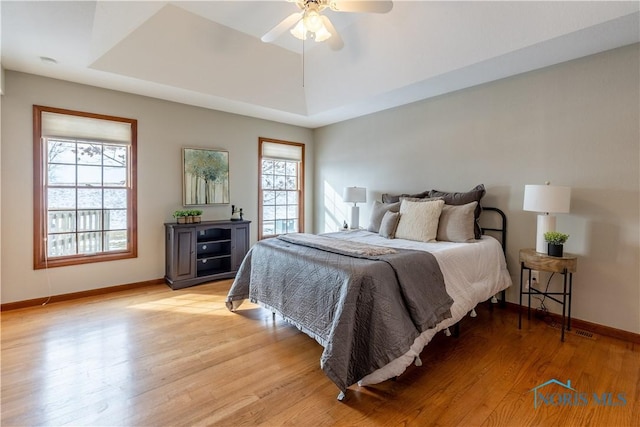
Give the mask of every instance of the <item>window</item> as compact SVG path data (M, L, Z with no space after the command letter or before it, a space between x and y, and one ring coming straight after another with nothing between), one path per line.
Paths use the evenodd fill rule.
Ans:
M259 186L259 203L258 238L261 239L287 233L304 231L304 202L304 144L298 143L259 138L259 163L260 167Z
M136 211L136 152L137 120L128 119L38 106L34 106L34 268L38 269L137 257Z

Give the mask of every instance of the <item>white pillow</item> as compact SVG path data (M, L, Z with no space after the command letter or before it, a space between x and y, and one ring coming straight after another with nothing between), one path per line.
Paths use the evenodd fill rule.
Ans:
M439 218L444 205L444 200L439 200L424 202L415 202L403 200L400 207L400 220L397 227L395 235L396 238L426 242L430 242L435 241L438 229Z

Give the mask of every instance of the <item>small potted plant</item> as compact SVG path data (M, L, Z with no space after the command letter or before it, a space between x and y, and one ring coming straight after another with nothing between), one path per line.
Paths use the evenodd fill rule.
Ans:
M173 213L173 217L176 218L178 224L182 224L186 223L186 220L188 215L187 211L181 210L177 210Z
M202 210L196 209L194 210L192 210L188 211L190 216L192 217L192 222L195 223L200 223L201 221L201 216L203 212Z
M570 235L555 231L549 231L544 234L544 238L548 245L548 256L563 257L563 246L569 237Z

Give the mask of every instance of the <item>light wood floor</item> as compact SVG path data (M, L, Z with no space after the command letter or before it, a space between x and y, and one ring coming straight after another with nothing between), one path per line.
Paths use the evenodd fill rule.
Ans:
M637 345L601 336L585 337L569 333L564 344L559 341L560 331L539 320L524 321L522 330L517 329L517 314L505 309L478 307L478 317L464 319L459 339L438 335L422 353L423 367L410 367L399 379L364 388L352 386L344 403L336 400L338 390L318 368L322 348L313 340L259 307L246 303L236 315L227 311L223 302L231 282L225 281L174 291L161 285L2 313L1 425L6 426L42 425L109 426L285 425L300 426L344 425L357 426L379 425L456 426L494 425L515 426L541 425L556 426L640 426L640 350ZM552 405L544 403L534 410L534 388L551 379L567 382L588 399L580 405ZM611 405L602 405L593 400L592 394L612 393ZM566 390L553 383L541 391L562 395Z

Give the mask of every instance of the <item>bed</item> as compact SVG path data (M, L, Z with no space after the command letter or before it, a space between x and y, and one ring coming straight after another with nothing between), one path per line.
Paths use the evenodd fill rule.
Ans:
M281 316L322 345L321 368L340 390L338 399L342 401L348 388L356 383L361 386L378 383L400 375L413 363L420 365L419 353L439 331L447 331L468 314L474 315L477 303L493 299L511 285L503 251L506 240L506 219L499 209L485 207L484 212L501 216L500 226L481 229L478 225L479 199L473 204L464 199L445 199L438 197L410 197L402 194L398 201L375 202L368 230L351 230L323 234L319 236L297 233L260 241L250 249L240 268L227 297L227 307L232 311L238 310L243 301L248 299ZM424 225L430 219L419 214L416 229L409 206L421 212L433 209L430 233L424 234ZM448 223L458 223L452 233L438 234ZM450 206L460 206L455 211L458 219L452 219ZM499 232L500 241L484 232ZM459 225L464 222L465 232L459 233Z

